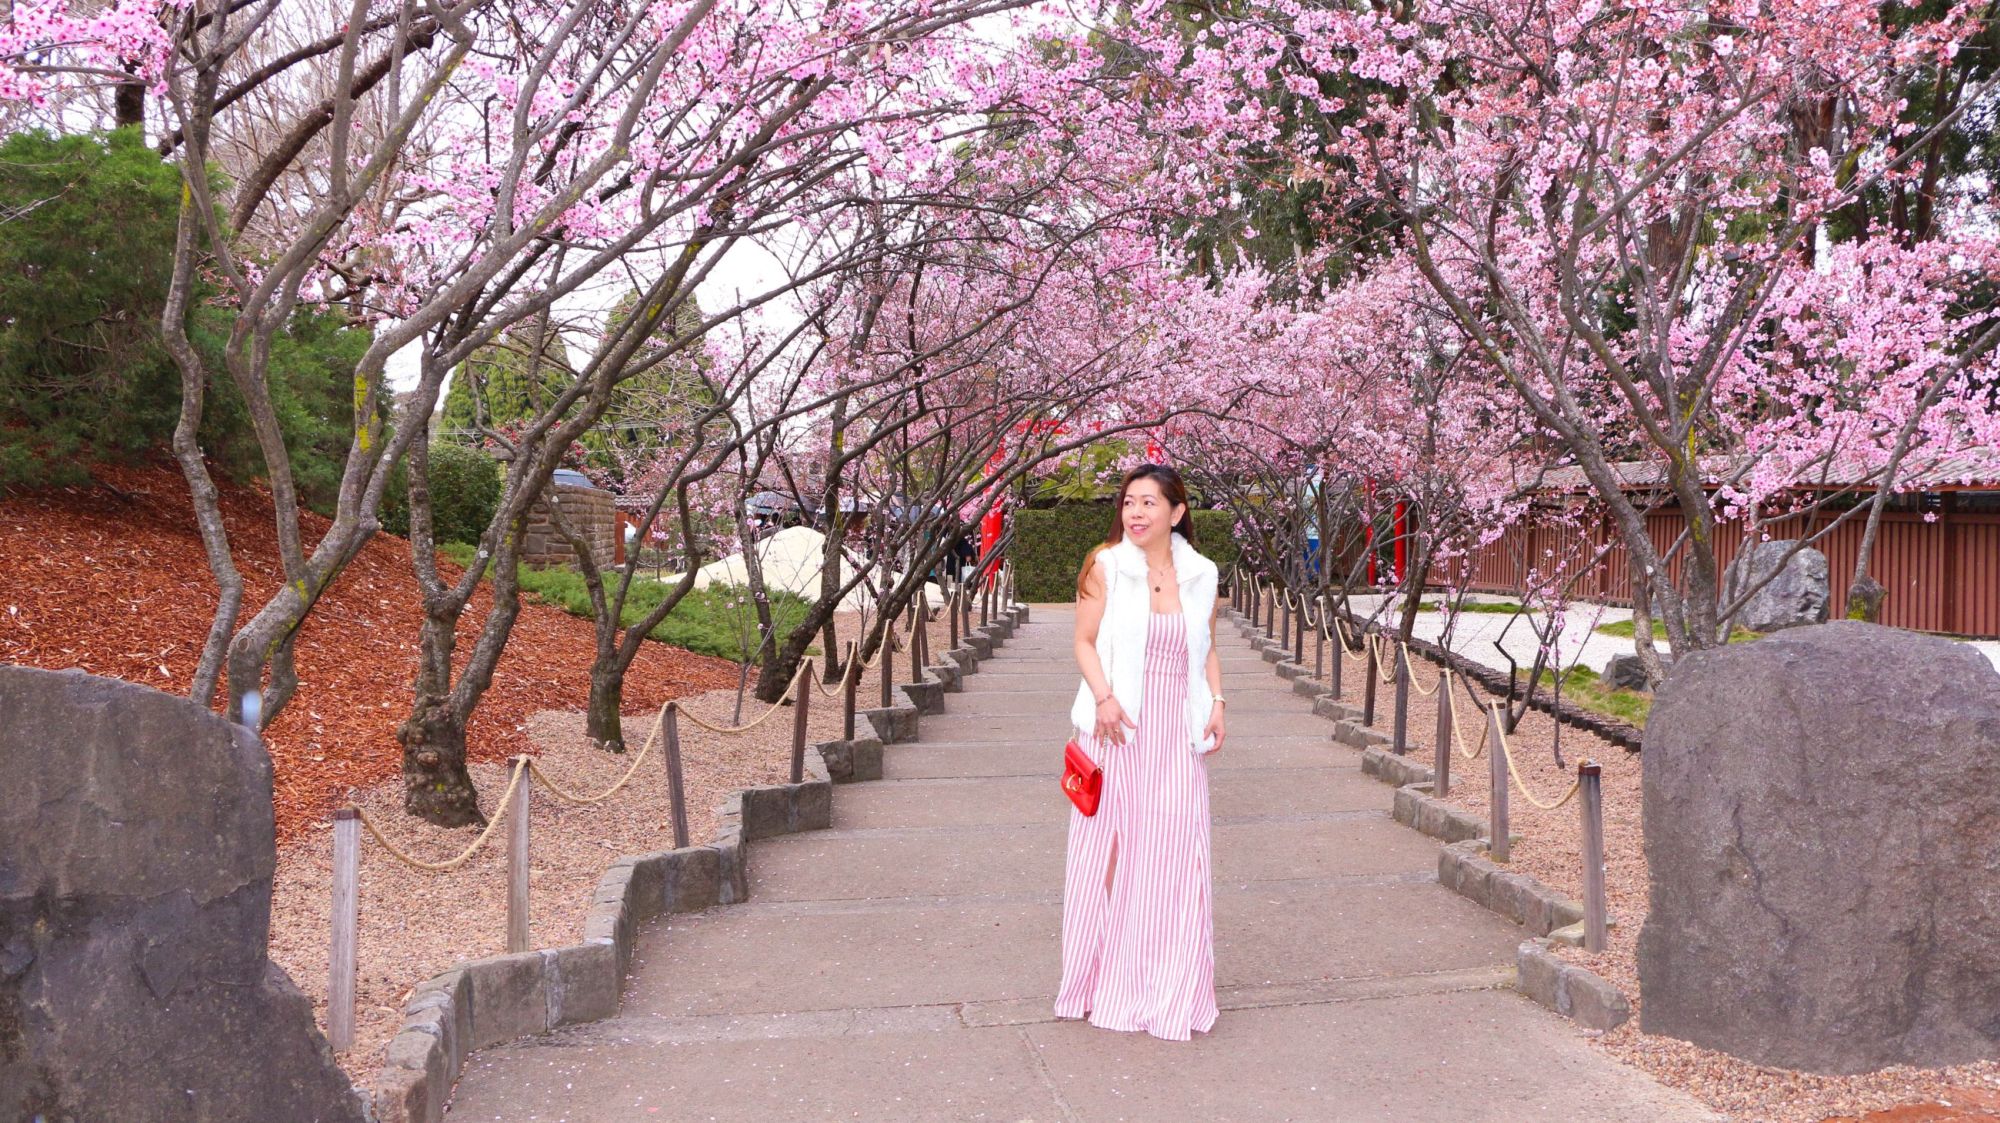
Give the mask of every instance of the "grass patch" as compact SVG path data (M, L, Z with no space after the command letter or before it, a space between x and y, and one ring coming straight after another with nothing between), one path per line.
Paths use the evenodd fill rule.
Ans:
M1466 613L1512 615L1521 611L1521 605L1514 603L1476 602L1469 601L1459 605L1459 612ZM1420 611L1444 612L1448 606L1445 602L1432 601L1419 604Z
M1587 666L1577 665L1564 678L1562 693L1564 697L1589 710L1621 720L1643 729L1653 701L1651 695L1624 689L1613 689L1606 686L1596 671Z
M737 586L715 585L691 591L650 633L649 639L737 662L753 661L758 639L756 614L747 597L747 589ZM523 565L519 571L520 588L531 600L553 606L584 619L594 618L589 593L581 574L564 567L537 569ZM634 625L665 600L672 586L650 579L636 576L621 613L621 627ZM769 591L774 626L780 636L789 632L803 619L812 602L786 591ZM439 554L462 567L470 566L475 551L471 545L447 544L439 548ZM815 656L820 653L816 644L807 653ZM607 573L607 585L617 579Z
M1632 639L1636 634L1636 624L1631 619L1604 624L1595 629L1598 633L1619 638ZM1753 632L1740 627L1734 627L1729 638L1729 643L1738 643L1747 642L1761 637L1763 633ZM1668 637L1662 622L1654 621L1652 625L1653 633L1656 640L1663 641Z

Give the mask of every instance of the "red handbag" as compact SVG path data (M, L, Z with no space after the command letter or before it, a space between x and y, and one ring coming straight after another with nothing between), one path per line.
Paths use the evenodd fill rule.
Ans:
M1103 775L1101 767L1086 754L1073 737L1065 746L1062 785L1064 791L1079 811L1086 816L1094 815L1098 807L1102 786Z

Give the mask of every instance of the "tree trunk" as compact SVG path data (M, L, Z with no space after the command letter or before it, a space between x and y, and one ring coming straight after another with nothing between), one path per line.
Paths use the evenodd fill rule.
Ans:
M1882 606L1886 598L1887 588L1870 575L1863 573L1854 580L1848 591L1844 618L1879 624Z
M1631 563L1634 636L1635 650L1645 674L1649 690L1655 689L1665 676L1665 666L1659 655L1654 641L1651 608L1653 584L1650 576L1635 557Z
M761 664L754 694L758 699L767 703L775 702L782 697L814 637L814 633L833 615L825 601L817 601L806 610L806 618L783 639L772 647L771 653Z
M486 820L477 805L477 794L466 767L465 719L456 714L447 698L420 697L411 715L398 730L398 738L404 745L405 811L436 825L447 827L485 824Z
M615 652L600 652L590 672L590 688L586 714L586 734L594 747L620 754L627 749L623 736L621 714L624 667L615 661Z

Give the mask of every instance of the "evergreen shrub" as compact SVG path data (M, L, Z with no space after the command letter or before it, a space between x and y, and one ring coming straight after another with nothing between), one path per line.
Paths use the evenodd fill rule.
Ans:
M1104 541L1113 517L1109 503L1081 503L1014 511L1015 529L1012 548L1018 599L1027 602L1074 602L1076 581L1090 548ZM1231 533L1236 517L1227 510L1192 510L1196 548L1226 572L1240 553Z
M477 544L497 510L504 480L498 463L488 454L470 446L441 441L432 443L428 450L429 486L433 512L433 530L437 543ZM382 505L381 523L386 531L406 538L410 532L406 467L400 462L392 475Z

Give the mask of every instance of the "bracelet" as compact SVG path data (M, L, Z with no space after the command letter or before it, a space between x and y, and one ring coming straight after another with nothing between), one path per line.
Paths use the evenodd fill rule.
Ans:
M1100 705L1106 700L1113 696L1113 691L1108 691L1102 696L1094 696L1096 704Z
M1221 694L1215 694L1212 699L1214 704L1218 704L1226 706L1226 700Z

